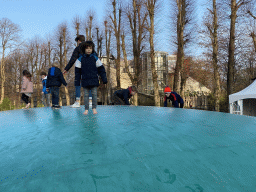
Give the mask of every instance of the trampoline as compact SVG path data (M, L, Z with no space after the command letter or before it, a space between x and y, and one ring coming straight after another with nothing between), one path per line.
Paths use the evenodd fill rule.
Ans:
M0 112L1 127L0 132L0 154L1 158L0 171L0 191L6 192L11 191L73 192L131 192L135 191L185 192L207 192L226 191L239 192L246 191L251 192L256 190L256 118L252 117L188 109L133 106L97 106L98 114L93 115L91 109L87 116L83 115L84 107L79 108L62 107L62 109L56 110L49 108L33 108L26 110L17 110Z

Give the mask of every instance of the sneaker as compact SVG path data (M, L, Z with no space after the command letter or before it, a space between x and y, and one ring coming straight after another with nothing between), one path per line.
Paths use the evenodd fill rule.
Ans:
M75 102L73 105L70 106L74 108L79 108L80 106L79 102Z

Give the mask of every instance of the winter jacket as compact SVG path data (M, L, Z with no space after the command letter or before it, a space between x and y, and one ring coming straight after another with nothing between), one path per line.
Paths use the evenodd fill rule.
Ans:
M47 77L46 75L44 79L42 79L43 90L41 90L45 93L43 94L47 94L50 93L46 91L46 87Z
M65 86L67 86L67 84L60 69L56 67L51 67L48 72L47 80L46 84L46 88L52 87L57 86L55 87L60 87L62 83Z
M130 105L128 98L129 99L132 97L131 92L132 90L130 86L129 88L121 90L119 90L115 91L115 93L120 99L124 100L126 105Z
M167 100L168 98L171 102L172 100L172 104L175 108L179 108L179 103L182 103L180 104L184 103L184 102L180 95L175 92L171 92L170 96L169 97L165 96L164 99L164 107L167 107Z
M64 69L64 70L69 71L69 70L74 64L78 58L80 53L81 55L82 53L80 49L80 46L81 44L75 48L71 57L70 60L67 65Z
M105 84L107 83L107 79L105 69L103 65L95 53L93 53L89 55L84 54L80 54L79 58L78 59L81 63L81 81L82 87L90 87L99 86L99 74L102 79L104 85Z
M80 62L76 59L80 58L78 57L83 54L81 48L82 43L80 43L74 50L70 59L70 60L67 65L64 69L64 70L69 71L69 70L75 63L75 67L77 68L81 68L81 62ZM98 56L97 53L94 52L95 55Z
M21 93L33 93L33 85L32 81L31 81L25 76L23 76L22 82L22 86Z

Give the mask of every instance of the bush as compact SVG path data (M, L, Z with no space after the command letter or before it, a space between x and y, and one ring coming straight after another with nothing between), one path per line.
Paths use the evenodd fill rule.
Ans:
M13 110L14 108L13 104L12 106L11 104L11 100L10 102L9 98L4 98L3 102L2 103L1 105L0 103L0 111Z
M224 112L229 113L229 108L228 110L229 102L226 95L222 95L220 98L220 112Z
M41 103L40 102L37 106L37 108L43 107L45 106Z
M215 111L215 100L216 100L213 93L211 93L207 96L208 102L208 110L213 111Z

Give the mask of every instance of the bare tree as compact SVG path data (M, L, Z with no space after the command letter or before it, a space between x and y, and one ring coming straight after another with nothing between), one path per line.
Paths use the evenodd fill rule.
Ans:
M113 26L111 24L112 29L113 29L116 40L117 52L117 57L115 61L116 65L116 73L117 85L117 89L119 89L121 88L120 79L120 67L121 49L121 45L120 40L121 34L120 36L121 30L121 16L122 10L120 5L118 9L118 14L117 11L117 4L116 0L111 0L113 8L113 15L111 15L109 16L112 22ZM117 18L118 16L118 20Z
M93 34L92 33L93 29L94 31L94 22L96 15L95 11L94 10L91 10L87 11L87 17L85 21L86 38L86 40L92 41L94 38Z
M218 20L217 9L216 0L212 0L212 9L213 10L209 9L210 15L211 13L210 18L208 17L206 18L205 25L207 27L208 31L210 34L212 50L212 64L214 71L214 88L215 106L215 110L218 111L219 111L220 106L219 102L220 96L220 77L218 63L218 26L219 28Z
M155 14L156 3L159 1L157 0L146 0L146 6L148 11L150 22L148 29L150 34L149 41L150 45L150 49L151 67L152 75L153 79L154 93L155 106L161 107L160 106L160 98L158 84L157 78L158 78L155 67L155 59L154 42L154 34L155 28L154 29L155 22L154 24Z
M102 45L103 35L100 31L99 33L99 27L96 28L97 34L97 53L99 56L100 58L102 55Z
M74 17L72 22L76 32L76 36L78 36L80 31L81 23L81 18L78 16L76 16ZM76 46L78 46L78 41L77 44Z
M241 6L245 5L250 2L248 1L250 0L238 0L238 3L237 0L230 0L231 15L230 16L230 35L229 42L228 63L227 82L227 101L229 96L229 95L233 93L234 91L234 83L235 65L235 30L236 26L237 12Z
M1 59L1 65L0 69L1 75L1 93L0 104L3 102L5 93L5 83L6 79L5 68L5 55L7 50L12 47L13 43L18 41L19 37L19 34L21 30L19 26L18 25L13 23L12 21L7 18L2 18L0 21L0 31L1 45L2 51L1 49L2 54Z
M68 29L67 24L65 21L58 26L57 33L57 38L58 42L57 43L57 47L56 51L58 55L58 60L60 64L60 70L62 71L67 62L67 45ZM68 90L65 86L65 92L67 103L67 105L70 105L70 99L68 91ZM60 105L62 105L62 92L60 88Z
M252 12L249 7L247 12L250 16L250 17L254 19L254 23L253 21L254 25L254 29L251 31L250 35L253 41L255 53L256 51L256 36L255 27L256 29L255 25L256 17Z
M187 77L184 67L185 53L185 48L188 43L192 40L192 33L194 29L192 26L193 26L193 19L194 1L192 0L173 0L171 1L172 5L172 9L173 9L171 16L173 21L173 29L170 30L176 35L173 39L174 39L177 46L177 57L175 69L174 78L173 90L180 93L182 97L184 94L184 89Z
M63 67L67 65L67 27L63 27L63 38L64 54L64 65ZM70 101L69 92L67 87L65 87L65 92L66 96L67 106L71 105L70 104ZM61 70L63 70L62 67Z
M110 74L111 70L110 69L110 48L111 40L110 42L111 38L111 31L109 26L108 28L107 21L104 21L105 31L105 45L106 49L107 63L107 78L109 83L107 85L107 95L109 99L110 90L111 86L110 85L110 77L111 79ZM108 102L109 104L109 101Z
M132 36L132 46L133 54L134 60L133 58L134 64L134 77L130 74L129 69L130 68L126 67L126 70L128 70L128 73L131 79L132 83L138 87L139 83L141 80L141 54L144 48L143 43L146 40L145 35L147 33L146 22L148 17L148 13L147 10L144 10L143 1L139 0L129 0L132 4L132 8L127 10L126 15L128 19ZM138 106L138 100L137 93L134 97L134 105ZM123 33L122 41L123 43L124 41L124 35ZM126 46L122 45L123 50L124 52L125 47Z

